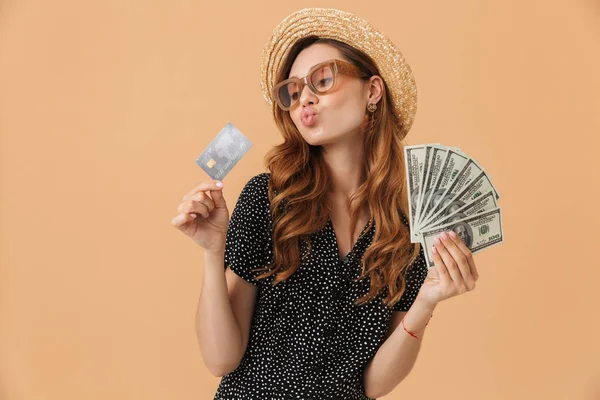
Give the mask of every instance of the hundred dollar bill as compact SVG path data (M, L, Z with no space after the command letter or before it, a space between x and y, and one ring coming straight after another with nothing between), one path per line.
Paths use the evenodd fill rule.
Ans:
M485 249L503 242L503 233L501 219L501 208L494 209L478 214L431 229L422 232L423 237L421 243L423 247L425 257L428 269L434 267L433 258L431 252L434 241L442 232L449 231L454 231L460 238L473 254Z
M409 220L410 230L411 232L415 229L414 220L419 192L420 177L425 157L425 149L426 145L416 145L412 146L404 146L405 167L408 192Z
M446 189L442 195L432 207L428 214L422 218L422 225L426 224L430 218L449 202L467 185L480 174L483 169L473 158L469 158L459 173Z
M421 225L420 230L427 226L432 226L435 220L439 220L448 214L444 211L451 205L457 205L462 206L474 200L489 190L493 190L496 201L499 197L486 171L482 170L475 179L470 182L467 186L462 189L462 191L452 198L444 198L440 204L440 210L433 214L428 220Z
M424 192L425 194L431 185L431 177L433 169L438 173L443 155L447 152L447 147L439 145L429 145L426 149L426 153L420 185L420 192L417 201L415 221L419 221L419 218L423 201Z
M419 222L424 211L425 200L430 197L433 187L439 176L439 175L443 161L450 149L457 151L461 150L457 148L451 148L447 146L433 145L429 162L424 163L424 167L420 195L417 207L417 213L415 218L416 224L416 228L412 235L418 235L418 230L420 229Z
M447 153L440 170L438 179L434 183L430 194L426 200L425 199L424 210L420 216L422 221L431 211L434 205L436 205L448 187L454 180L460 171L468 161L469 157L460 151L450 148Z
M489 190L474 200L466 204L458 200L450 203L443 209L443 213L432 219L430 224L422 229L427 230L459 220L480 213L491 210L498 207L494 190Z

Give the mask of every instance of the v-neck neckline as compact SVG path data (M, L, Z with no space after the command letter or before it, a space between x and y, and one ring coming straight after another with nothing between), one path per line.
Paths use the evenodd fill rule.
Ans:
M336 254L338 258L338 262L342 262L350 256L354 251L358 243L362 238L363 234L365 233L371 222L371 219L369 219L359 235L359 236L352 246L350 250L344 257L340 258L340 252L339 245L333 224L330 216L328 216L328 224L330 227L333 235L333 239L335 244L336 250Z

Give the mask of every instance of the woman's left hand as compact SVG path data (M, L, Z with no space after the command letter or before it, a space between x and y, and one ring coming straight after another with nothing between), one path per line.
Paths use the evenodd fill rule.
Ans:
M430 268L427 276L419 292L417 297L434 306L441 301L472 290L475 288L475 283L479 277L471 251L453 231L443 233L434 242L434 246L431 251L434 267Z

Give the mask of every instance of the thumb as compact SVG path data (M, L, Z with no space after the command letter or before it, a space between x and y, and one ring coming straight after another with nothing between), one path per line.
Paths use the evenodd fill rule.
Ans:
M219 207L219 208L223 207L227 207L227 205L225 199L223 195L223 189L219 189L221 190L210 190L211 197L214 203L215 207Z

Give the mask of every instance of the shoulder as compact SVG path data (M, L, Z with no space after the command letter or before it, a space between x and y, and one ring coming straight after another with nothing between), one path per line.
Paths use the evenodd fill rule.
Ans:
M244 185L239 195L234 209L234 213L252 214L258 217L269 212L270 208L270 203L268 191L270 177L270 173L261 173L251 177Z
M260 187L267 186L269 182L271 175L269 172L264 172L253 176L247 181L246 186Z
M253 176L246 182L241 192L240 197L248 197L254 199L255 201L268 200L268 187L271 174L267 172L265 172Z

